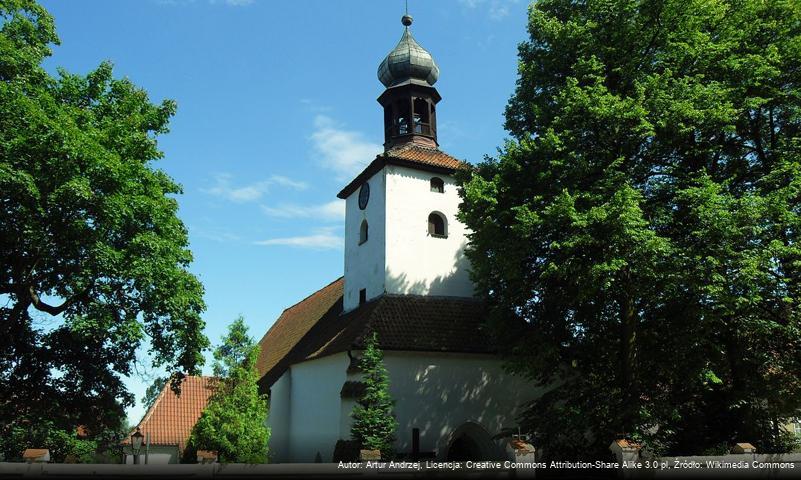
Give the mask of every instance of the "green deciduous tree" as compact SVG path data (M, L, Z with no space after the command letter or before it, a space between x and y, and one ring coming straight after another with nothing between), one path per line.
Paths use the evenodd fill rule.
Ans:
M32 448L46 448L50 450L51 461L58 463L68 462L73 463L93 463L98 449L98 442L91 440L79 439L74 431L70 432L60 429L52 422L42 421L32 430L18 425L8 429L6 434L0 441L0 446L7 456L5 460L13 462L22 460L22 455L25 449Z
M137 348L148 338L155 365L172 372L195 373L208 343L202 332L203 287L187 269L192 259L186 229L177 216L179 186L152 163L162 157L155 138L165 132L176 107L172 100L153 105L145 92L126 79L113 79L111 64L104 63L84 77L60 70L55 78L40 67L52 44L58 43L51 15L33 0L0 0L0 300L0 437L21 429L33 433L43 419L54 421L54 428L72 432L78 424L97 434L107 428L116 429L124 419L124 407L134 403L121 378L132 373Z
M359 365L363 375L364 393L358 400L351 414L352 418L351 437L359 444L361 449L380 450L382 459L390 459L393 455L395 434L398 424L393 412L393 400L389 391L389 376L383 362L383 354L379 347L377 333L372 333L368 338Z
M145 410L148 410L156 401L170 378L163 376L158 376L151 383L146 390L144 396L140 399Z
M520 45L519 82L506 111L506 127L511 135L496 159L489 159L463 178L462 220L472 229L468 251L478 288L490 304L490 321L512 369L552 389L530 405L523 422L552 456L589 457L607 455L606 447L617 434L628 433L656 452L697 453L736 441L753 441L763 452L788 449L779 424L801 408L801 342L798 304L801 296L801 3L790 0L541 0L529 7L529 39Z
M266 424L268 412L267 397L259 394L257 382L258 376L256 365L260 348L248 334L248 329L241 316L229 326L228 332L214 352L215 363L214 368L215 378L214 391L205 410L194 427L190 439L190 451L199 449L217 451L221 462L236 463L266 463L270 431Z

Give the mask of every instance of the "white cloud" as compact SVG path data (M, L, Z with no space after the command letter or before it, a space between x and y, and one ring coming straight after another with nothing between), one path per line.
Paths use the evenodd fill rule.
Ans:
M309 186L304 182L296 181L284 176L274 175L265 180L260 181L249 184L237 186L232 184L232 176L229 174L219 174L215 176L215 185L209 188L200 189L205 193L226 199L233 202L240 203L244 203L259 200L264 194L268 192L271 186L276 185L297 190L304 190Z
M317 101L311 98L302 98L299 100L304 109L316 113L321 113L330 112L332 109L332 107L318 103Z
M282 218L316 218L326 220L343 220L345 213L345 202L341 200L335 200L327 203L316 205L307 205L283 204L273 207L261 205L261 208L264 213L270 216Z
M341 249L344 242L343 238L333 233L333 228L316 229L311 235L289 237L275 238L254 242L256 245L269 246L286 246L317 250Z
M311 137L315 152L320 156L321 165L334 172L338 181L352 178L371 162L384 148L380 145L366 140L361 132L344 129L333 121L330 117L323 115L316 115L314 123L315 130Z
M189 230L192 234L205 239L220 243L224 243L237 242L241 240L239 236L229 232L210 229L205 229L201 227L190 226Z
M493 20L499 20L505 17L509 14L509 9L508 5L493 4L490 8L489 13L489 17Z
M304 182L300 181L296 181L284 176L276 175L271 176L269 181L275 184L285 187L297 190L304 190L308 188L308 184Z
M510 11L509 5L519 3L519 0L459 0L462 5L470 9L482 8L486 7L488 17L492 20L498 21L509 15Z

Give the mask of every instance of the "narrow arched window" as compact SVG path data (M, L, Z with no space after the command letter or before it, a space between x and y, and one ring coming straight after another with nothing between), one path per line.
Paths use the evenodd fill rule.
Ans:
M429 215L428 220L428 232L430 236L443 238L447 237L447 227L445 219L442 215L436 212L434 212Z
M368 240L368 224L366 220L363 220L361 224L360 229L359 243L360 245L364 243Z
M410 129L413 127L410 123L411 114L410 109L410 105L407 100L396 103L393 113L395 116L395 135L406 135L411 133Z
M430 191L433 192L440 193L444 193L444 181L440 178L436 177L432 177L430 181Z
M414 133L426 135L431 135L431 131L429 117L429 103L423 98L416 98L413 103L414 113Z

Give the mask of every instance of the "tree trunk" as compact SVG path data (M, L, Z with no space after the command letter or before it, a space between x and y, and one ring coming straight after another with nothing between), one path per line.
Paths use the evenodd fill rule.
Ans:
M621 322L621 343L620 384L622 396L622 425L625 432L630 432L635 425L638 409L639 397L637 385L637 338L638 334L636 314L631 296L625 293L619 299Z

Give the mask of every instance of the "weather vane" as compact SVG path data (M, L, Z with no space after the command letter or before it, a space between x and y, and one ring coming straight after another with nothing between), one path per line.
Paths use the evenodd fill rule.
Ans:
M405 0L405 14L402 18L402 23L408 30L408 28L412 23L412 18L408 13L408 0Z

